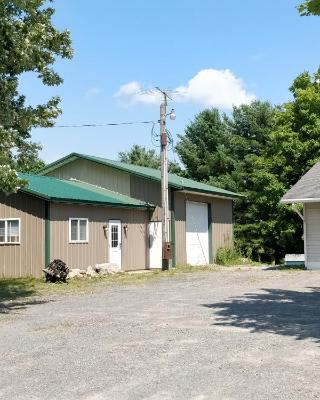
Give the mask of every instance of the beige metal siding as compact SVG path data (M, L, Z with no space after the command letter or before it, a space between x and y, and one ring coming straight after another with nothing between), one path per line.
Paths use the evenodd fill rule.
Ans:
M232 246L233 242L233 201L226 199L214 198L212 199L213 229L213 250L214 258L216 253L219 248L224 247Z
M304 234L306 243L306 256L307 254L306 265L308 267L320 267L320 203L305 203L305 230L306 230Z
M134 198L148 202L156 206L156 207L150 218L151 221L161 221L161 183L149 180L132 175L130 177L130 196Z
M232 200L216 198L205 196L176 192L175 197L176 241L176 261L177 265L185 265L187 261L186 256L186 200L211 204L212 216L212 241L213 255L215 258L216 251L221 247L232 245L233 241L233 227L232 214L233 204Z
M56 177L60 179L69 179L73 178L118 192L126 195L130 195L130 175L127 173L90 161L82 159L78 159L63 166L55 170L48 173L47 175Z
M128 225L127 234L122 228L122 269L126 271L143 269L147 268L147 233L148 211L144 210L125 209L105 207L81 205L57 204L51 204L51 259L59 258L66 262L72 268L84 268L90 265L93 266L97 263L103 263L108 262L108 238L104 234L103 226L107 224L110 219L121 220L123 226ZM89 243L69 243L69 217L89 218Z
M20 235L21 244L6 244L0 245L0 277L24 277L31 276L38 277L42 276L42 269L44 266L44 201L22 193L7 196L0 194L0 219L11 218L21 218Z
M186 222L186 194L177 192L173 195L175 196L174 200L175 218L176 223L175 230L175 235L176 257L176 265L186 265L187 261L186 254L186 228L185 230Z

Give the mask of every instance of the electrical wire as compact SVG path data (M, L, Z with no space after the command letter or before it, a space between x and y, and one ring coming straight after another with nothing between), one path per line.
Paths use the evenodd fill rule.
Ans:
M154 147L159 147L160 145L160 134L155 131L155 124L153 124L151 131L151 142Z
M74 128L91 127L95 127L114 126L128 125L143 124L155 124L159 122L157 121L131 121L129 122L110 123L96 124L77 124L71 125L73 124L67 125L54 125L48 128Z

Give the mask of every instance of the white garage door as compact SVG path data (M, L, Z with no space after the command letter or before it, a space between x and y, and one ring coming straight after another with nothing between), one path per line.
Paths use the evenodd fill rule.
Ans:
M208 216L208 206L206 203L192 202L186 201L186 243L187 263L191 265L200 265L209 264L209 249Z

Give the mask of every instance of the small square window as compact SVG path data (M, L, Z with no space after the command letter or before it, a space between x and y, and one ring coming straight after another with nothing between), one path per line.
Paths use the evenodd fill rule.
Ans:
M70 218L69 223L69 241L72 243L87 243L88 241L88 219L82 218Z
M4 219L0 220L0 244L19 244L20 242L20 219Z

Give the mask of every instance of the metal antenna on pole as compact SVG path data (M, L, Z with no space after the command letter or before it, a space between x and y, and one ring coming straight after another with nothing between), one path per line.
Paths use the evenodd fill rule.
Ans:
M169 232L170 226L169 201L168 190L168 158L167 149L168 139L166 127L167 107L167 99L170 98L166 92L157 87L156 89L160 91L163 95L163 101L160 106L160 126L161 160L161 191L162 219L162 270L166 270L170 268L169 267L171 256L171 245ZM176 117L173 109L170 114L170 118L173 119Z

